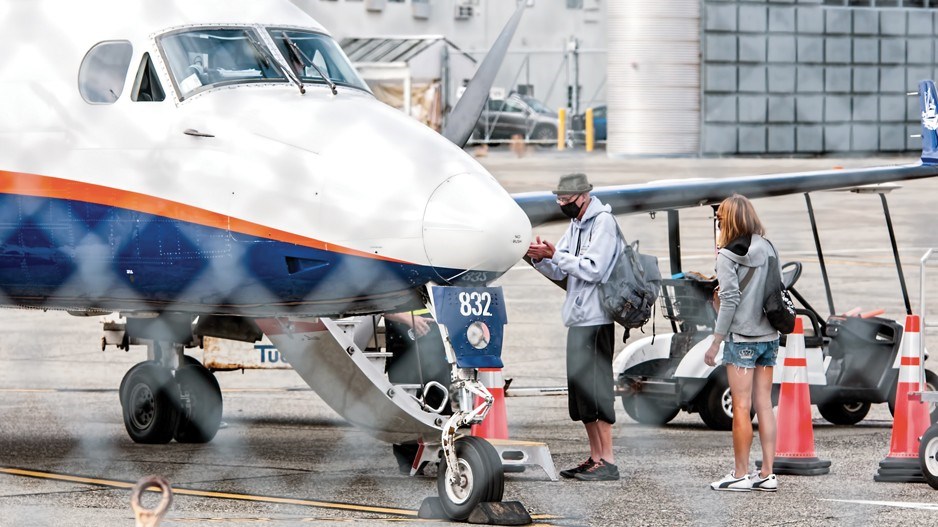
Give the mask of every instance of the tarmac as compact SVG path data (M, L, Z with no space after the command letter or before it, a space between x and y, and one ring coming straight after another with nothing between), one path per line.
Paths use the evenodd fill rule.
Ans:
M210 444L137 445L124 432L116 388L127 369L144 358L143 348L126 352L100 349L101 320L53 312L4 310L0 319L0 511L0 526L133 525L129 485L150 473L166 476L177 491L163 525L389 525L416 523L415 513L423 498L436 494L436 479L401 475L388 445L347 424L320 401L291 370L217 373L224 394L224 427ZM538 468L507 476L504 500L520 500L542 525L929 525L938 517L938 493L925 484L875 483L872 477L888 452L892 420L885 404L875 405L866 420L854 426L834 427L813 411L817 455L832 461L831 474L812 477L781 476L778 494L712 492L707 485L732 469L731 434L708 430L697 416L684 413L662 428L633 423L618 403L614 453L623 479L616 482L551 481ZM506 150L494 149L479 159L510 192L549 189L563 172L584 171L597 186L677 178L710 177L910 163L914 158L807 159L610 159L601 153L533 151L520 159ZM886 316L902 320L905 310L878 196L820 192L812 196L831 279L836 311L886 309ZM522 262L497 282L506 292L509 322L504 353L504 376L516 387L555 387L565 384L565 330L559 321L563 292ZM565 396L507 398L510 437L548 443L558 469L575 465L587 456L584 428L568 419ZM905 183L888 196L913 309L919 308L919 260L927 248L937 246L935 199L938 179ZM755 200L755 205L784 260L800 260L806 268L796 287L825 314L827 307L803 195ZM713 273L712 210L704 207L682 211L683 269ZM662 272L669 271L665 214L618 217L625 236L640 239L642 251L659 256ZM565 225L536 227L536 234L556 241ZM931 278L925 288L928 300L938 298L938 282ZM671 330L659 313L654 329L659 333ZM938 349L936 338L926 334L926 344ZM760 455L756 440L752 460Z

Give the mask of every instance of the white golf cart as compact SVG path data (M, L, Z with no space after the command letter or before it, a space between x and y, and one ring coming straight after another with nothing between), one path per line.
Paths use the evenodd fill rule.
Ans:
M672 278L662 281L661 307L671 325L672 333L650 336L631 343L616 356L613 366L617 390L628 415L642 424L662 425L670 421L682 410L699 413L705 424L716 430L729 430L732 426L732 404L725 368L720 362L722 350L716 367L707 366L702 359L711 341L716 313L710 301L716 281L682 272L678 210L668 210L670 256ZM796 289L802 268L800 262L789 262L782 267L784 282L799 306L798 314L805 318L805 342L811 399L825 419L836 425L851 425L861 421L875 403L887 402L893 410L903 326L895 321L869 314L849 316L833 314L825 319ZM851 190L862 193L878 193L881 199L907 311L912 312L898 253L885 193L896 185L879 185ZM835 313L830 285L810 195L805 195L830 313ZM925 370L927 390L938 390L938 374ZM778 360L781 365L785 355L785 336L782 336ZM781 382L781 368L775 368L775 383ZM932 423L938 418L938 411L932 406Z

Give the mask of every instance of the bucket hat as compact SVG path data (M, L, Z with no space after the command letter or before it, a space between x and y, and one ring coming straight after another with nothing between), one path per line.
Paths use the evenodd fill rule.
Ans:
M557 195L568 195L585 193L593 189L593 185L588 182L586 174L580 173L574 173L561 176L557 189L553 190L552 192Z

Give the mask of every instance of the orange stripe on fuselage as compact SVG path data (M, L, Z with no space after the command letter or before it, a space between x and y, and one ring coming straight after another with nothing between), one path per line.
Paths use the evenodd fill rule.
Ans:
M157 216L235 232L242 234L338 253L398 263L408 263L403 261L336 245L217 213L177 202L139 193L88 183L60 178L0 170L0 193L77 201L126 209Z

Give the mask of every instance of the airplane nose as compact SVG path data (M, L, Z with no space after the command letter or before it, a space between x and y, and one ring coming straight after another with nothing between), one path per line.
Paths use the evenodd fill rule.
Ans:
M531 225L529 219L505 190L490 176L475 174L460 174L449 178L436 189L429 199L423 221L423 237L425 250L429 261L444 282L484 285L503 274L522 258L526 252L531 238Z

